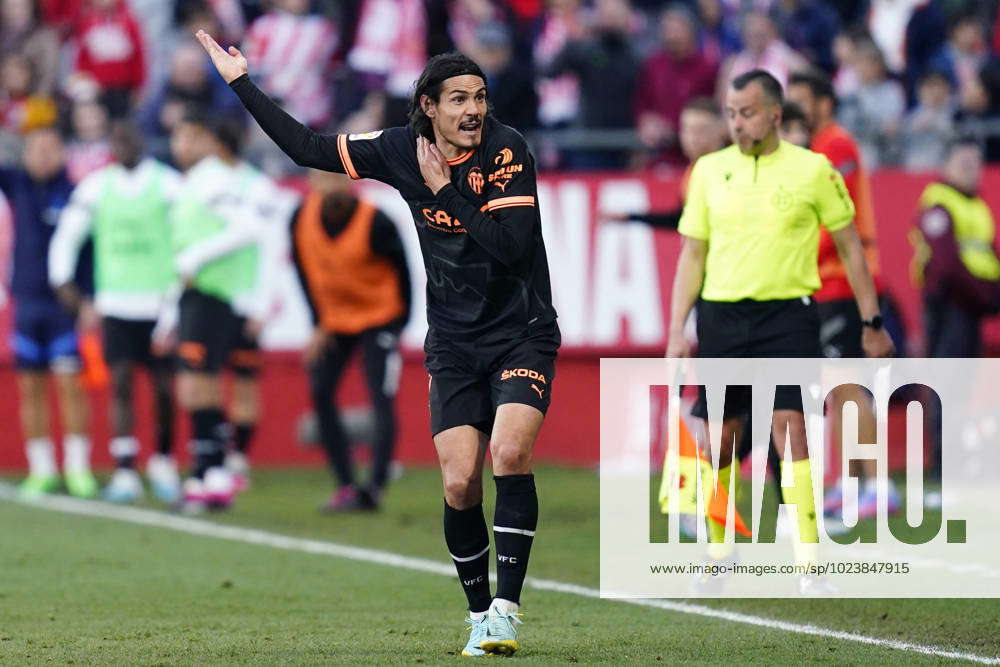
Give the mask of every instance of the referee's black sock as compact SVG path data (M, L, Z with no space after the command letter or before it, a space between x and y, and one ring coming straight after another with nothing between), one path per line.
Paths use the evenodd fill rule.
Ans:
M491 602L490 584L488 574L489 552L489 537L481 503L463 510L452 508L446 501L444 505L444 530L447 547L453 559L464 591L467 597L470 611L474 613L488 611Z
M497 570L498 582L496 598L519 604L519 597L526 574L529 556L538 520L538 501L533 474L494 476L497 492L494 525L494 538L497 555Z
M205 408L191 411L192 429L192 441L195 459L193 476L200 479L204 476L206 470L223 464L225 452L225 435L226 425L223 411L218 408Z

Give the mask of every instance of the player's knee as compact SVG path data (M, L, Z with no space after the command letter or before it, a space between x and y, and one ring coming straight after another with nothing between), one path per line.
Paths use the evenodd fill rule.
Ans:
M482 500L482 490L481 477L473 473L464 474L460 473L456 474L452 473L444 476L444 490L446 502L455 509L466 509L475 505Z
M501 441L492 441L491 446L491 453L493 461L494 470L496 474L522 474L530 472L531 462L531 453L530 449L522 446L515 442Z

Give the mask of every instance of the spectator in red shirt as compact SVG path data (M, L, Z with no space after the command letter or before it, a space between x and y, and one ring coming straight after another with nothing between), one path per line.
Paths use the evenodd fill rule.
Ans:
M677 136L681 112L687 102L696 97L713 96L719 64L708 59L699 52L695 17L687 9L677 6L664 10L661 20L661 37L663 48L649 57L643 65L637 88L636 109L638 131L641 141L656 152L654 162L683 165L686 161L680 147Z
M102 100L113 117L121 117L128 113L145 80L146 70L143 39L140 28L124 0L89 0L74 30L74 39L77 46L76 73L92 80L100 87Z

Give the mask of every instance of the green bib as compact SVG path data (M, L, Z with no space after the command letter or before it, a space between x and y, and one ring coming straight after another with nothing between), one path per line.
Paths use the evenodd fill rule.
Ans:
M961 260L970 273L980 279L994 281L1000 279L1000 263L993 248L995 230L993 217L988 206L980 197L970 198L950 186L940 183L933 183L926 188L921 197L921 205L925 210L939 205L947 210L953 222L955 236L958 246Z
M121 175L108 173L104 180L103 191L95 210L93 220L93 230L95 261L95 287L100 292L138 292L165 291L174 279L169 207L163 188L163 165L155 165L153 175L145 189L136 196L125 196L118 184Z
M199 270L193 281L194 287L200 291L231 303L235 296L253 289L256 281L258 264L258 243L251 243L206 264ZM222 231L226 226L225 220L205 204L199 197L184 193L175 204L172 213L174 248L177 253ZM240 185L247 181L244 177Z

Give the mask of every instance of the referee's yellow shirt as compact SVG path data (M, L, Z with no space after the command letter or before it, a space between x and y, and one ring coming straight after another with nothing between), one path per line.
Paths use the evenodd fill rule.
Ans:
M745 155L734 145L702 157L696 163L690 178L685 206L678 231L686 237L707 241L705 274L701 297L712 301L767 300L795 298L810 295L821 286L817 265L820 224L834 232L852 223L855 210L842 178L825 156L783 141L773 153L758 157Z

